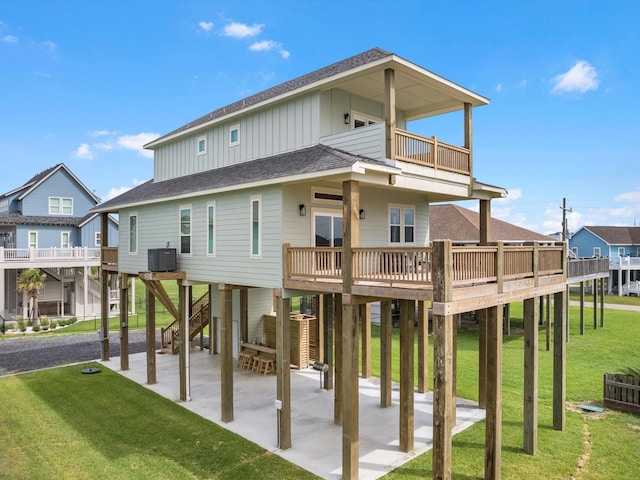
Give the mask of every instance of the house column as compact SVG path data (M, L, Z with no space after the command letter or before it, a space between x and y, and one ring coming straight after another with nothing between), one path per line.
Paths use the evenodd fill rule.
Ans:
M600 281L600 327L604 327L604 312L605 292L605 282L604 278L601 278Z
M501 388L502 378L502 351L503 305L497 305L486 310L487 336L487 374L485 448L485 479L491 480L500 478L501 464L501 432L502 410L502 392Z
M361 332L362 340L361 338L362 359L361 363L362 365L362 372L361 374L362 378L371 378L371 305L369 303L359 305L359 314L361 325Z
M334 338L335 345L334 349L335 355L335 377L334 400L334 425L342 425L342 383L343 361L342 338L343 324L342 320L343 316L342 303L343 294L335 294L335 309L334 313L335 317L334 322L335 335Z
M221 337L221 356L220 360L221 378L221 421L228 422L232 421L234 416L233 405L233 336L232 331L233 327L232 323L232 289L223 283L219 284L220 297Z
M146 288L146 330L147 360L147 384L151 385L156 383L156 355L155 351L156 347L155 328L155 297L150 287L148 282L145 282Z
M102 282L101 287L101 345L102 361L109 361L109 288L108 283L109 277L109 273L102 270L101 279ZM101 264L104 264L104 248L108 246L108 213L101 213Z
M211 307L214 293L214 284L208 284L209 302L209 307L208 311L209 317L209 355L218 354L217 346L218 348L218 325L217 318L213 314L213 308Z
M479 372L478 376L479 380L478 386L479 390L479 408L486 409L486 387L487 349L486 310L477 311L479 327ZM490 200L479 200L479 207L480 211L479 216L479 223L480 245L485 246L489 244L491 237L491 205Z
M323 353L320 359L329 367L324 374L324 386L325 390L332 390L334 387L334 359L333 350L334 336L335 314L335 309L334 296L331 294L325 294L321 296L323 306L322 311L323 323L322 321L324 331L323 338Z
M119 308L120 312L120 365L121 370L125 371L129 369L129 359L128 314L129 292L129 282L128 275L122 272L120 282L120 304ZM85 293L88 286L85 280ZM85 268L85 276L86 274L86 266Z
M249 342L248 335L248 288L240 288L240 336L241 342Z
M380 340L381 344L380 349L380 404L381 408L386 408L392 406L392 382L391 378L392 366L392 321L391 300L384 300L380 302Z
M396 103L395 80L395 71L392 69L385 69L384 75L385 81L385 152L386 158L394 159L396 154L396 143L395 139L396 119Z
M428 308L425 301L419 301L418 304L418 393L424 393L428 391L428 377L429 373L428 362L428 327L429 323L428 314Z
M554 294L554 346L553 369L553 430L565 430L566 414L565 410L566 390L566 331L565 326L566 312L565 310L566 306L565 297L567 291L563 290Z
M464 103L464 147L469 150L469 174L471 179L473 179L473 142L472 119L472 107L471 103ZM472 181L471 183L470 190L472 187Z
M0 268L0 315L6 318L5 312L6 308L5 291L5 277L6 271L4 268ZM4 253L4 247L0 247L0 261L2 261Z
M400 300L400 383L399 436L399 449L404 452L411 452L414 448L414 337L415 302L410 300Z
M585 325L584 320L584 298L585 294L584 281L580 281L579 286L580 310L580 326L579 324L580 331L580 335L584 335L584 329Z
M60 308L61 313L60 316L64 318L64 302L65 298L64 291L64 270L65 269L61 268L59 269L60 275L60 285L61 289L60 293L61 297Z
M291 416L290 365L291 361L290 356L290 324L289 313L291 309L290 303L290 299L276 296L276 364L277 384L276 401L277 413L278 447L282 450L291 448Z
M179 351L179 368L180 390L180 400L185 401L190 401L190 344L189 309L187 305L187 300L190 296L191 287L187 285L184 281L178 279L179 305L178 304L179 320L179 336L180 340Z
M88 293L89 288L88 279L88 266L84 265L83 269L83 316L86 320L87 316Z
M538 433L538 353L539 337L538 333L539 319L539 311L536 307L536 300L533 298L524 300L524 419L523 448L526 454L534 455L537 453Z

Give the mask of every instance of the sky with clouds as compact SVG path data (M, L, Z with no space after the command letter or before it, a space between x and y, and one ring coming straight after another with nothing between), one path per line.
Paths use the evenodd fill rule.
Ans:
M507 188L509 197L492 203L493 216L544 234L561 230L562 202L566 197L570 231L585 225L634 225L640 221L640 156L638 152L640 63L638 59L640 2L629 0L593 1L407 1L355 0L188 1L113 0L108 2L0 0L0 160L5 168L0 180L0 192L10 191L44 169L63 162L104 201L152 177L153 154L141 146L209 112L260 91L376 46L381 47L489 98L491 104L474 110L474 174L479 181ZM462 115L457 113L411 124L409 130L450 143L462 145ZM475 201L462 205L476 210Z

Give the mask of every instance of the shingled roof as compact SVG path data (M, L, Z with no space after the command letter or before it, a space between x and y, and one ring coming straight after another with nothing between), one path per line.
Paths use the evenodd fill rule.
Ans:
M113 212L125 206L147 203L184 196L191 196L229 187L241 188L246 185L289 177L350 167L359 162L381 166L388 166L386 162L355 155L323 145L316 145L311 147L250 161L158 182L150 180L116 197L97 206L91 212Z
M25 225L54 226L59 226L78 227L86 217L54 216L25 216L19 213L11 213L4 215L0 215L0 225L8 226Z
M435 204L429 206L430 240L447 239L458 242L479 242L480 237L479 218L479 213L453 204ZM490 241L536 241L548 242L556 241L552 238L491 217L490 227L491 235Z
M582 228L590 231L610 245L635 245L640 244L640 227L618 226L586 226Z

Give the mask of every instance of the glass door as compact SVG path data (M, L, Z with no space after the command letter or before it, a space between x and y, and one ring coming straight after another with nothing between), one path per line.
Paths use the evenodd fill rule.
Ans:
M318 212L314 214L314 225L315 247L341 247L343 235L342 221L342 217L341 213L322 213ZM316 268L321 270L334 272L335 275L340 275L342 252L317 252L316 257Z

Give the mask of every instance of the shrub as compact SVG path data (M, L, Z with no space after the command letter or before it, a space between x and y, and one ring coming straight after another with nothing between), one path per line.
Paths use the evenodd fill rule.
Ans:
M640 380L640 367L624 367L621 372L622 374L626 375L631 376L639 380Z
M79 320L75 317L71 317L68 321L69 323L67 324L71 325L77 322Z
M16 318L18 328L21 332L25 332L27 328L27 326L23 317L20 316Z
M51 329L55 329L58 325L57 321L53 320L50 323L50 327Z
M36 325L32 327L32 330L35 332L39 332L41 328L40 325Z
M41 316L41 320L40 323L43 328L45 328L49 327L50 323L50 322L47 316Z

